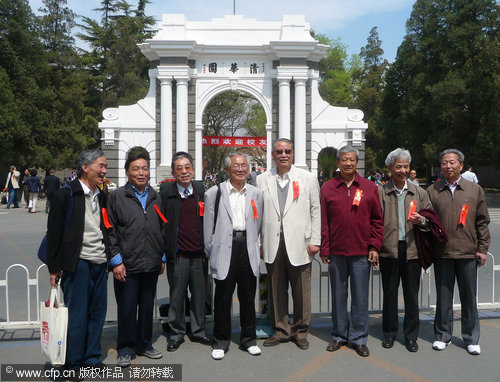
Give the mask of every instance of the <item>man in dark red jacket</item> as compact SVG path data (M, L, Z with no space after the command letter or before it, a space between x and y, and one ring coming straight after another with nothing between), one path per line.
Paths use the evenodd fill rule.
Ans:
M337 165L341 171L337 177L325 183L321 189L321 229L322 239L320 256L325 264L329 264L329 268L332 292L332 321L333 325L332 340L327 347L327 351L335 351L349 342L360 356L366 357L370 354L366 345L368 333L368 304L370 263L378 267L378 252L382 246L384 230L377 185L361 176L356 171L359 156L357 150L349 145L337 150ZM351 315L349 319L347 309L347 287L349 277L351 288Z

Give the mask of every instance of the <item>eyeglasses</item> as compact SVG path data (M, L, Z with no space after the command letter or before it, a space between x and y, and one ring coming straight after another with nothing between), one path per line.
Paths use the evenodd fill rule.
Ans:
M283 152L287 155L288 155L292 154L293 150L291 149L278 149L274 151L277 155L282 155L283 153Z

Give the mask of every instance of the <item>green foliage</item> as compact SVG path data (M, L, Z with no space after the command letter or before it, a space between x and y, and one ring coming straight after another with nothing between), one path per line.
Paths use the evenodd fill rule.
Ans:
M357 88L357 83L355 80L355 75L361 68L361 63L358 57L355 56L348 60L347 47L342 42L340 38L333 40L329 38L325 35L312 32L313 37L321 43L330 46L326 56L319 62L319 72L320 76L319 87L319 91L323 99L332 105L339 106L349 106L353 105L355 92Z
M468 162L489 161L496 164L500 163L500 115L499 99L500 47L498 36L498 14L493 0L417 0L407 24L407 33L399 49L395 63L389 69L380 118L378 124L383 132L386 152L397 146L410 148L415 166L435 165L440 151L453 146L463 151Z
M318 171L323 171L325 179L325 181L332 178L337 168L336 160L337 150L331 147L326 147L319 152L318 159Z

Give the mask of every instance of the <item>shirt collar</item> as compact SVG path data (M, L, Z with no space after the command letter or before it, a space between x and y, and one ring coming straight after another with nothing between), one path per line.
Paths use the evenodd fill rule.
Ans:
M143 195L144 197L144 195L149 193L148 187L146 186L145 190L141 192L139 192L137 188L131 184L130 185L131 187L134 192L138 195L142 197Z
M398 189L393 181L391 180L392 185L395 192L399 194L401 194L406 190L408 190L407 180L406 179L402 189Z
M229 179L225 182L227 182L227 188L229 193L245 193L247 190L246 183L245 185L241 190L237 190L231 183Z
M335 186L338 187L343 184L347 185L346 184L340 173L341 172L339 172L334 179L335 181ZM352 184L356 183L356 184L359 188L360 181L359 183L360 177L360 176L357 170Z
M447 178L444 178L445 184L449 186L451 189L451 187L455 187L459 185L459 183L462 178L462 176L460 176L456 182L452 184L449 183L446 179Z
M93 198L97 196L95 195L98 195L100 191L99 187L96 186L93 192L92 190L91 192L90 188L79 179L79 181L82 187L83 191L86 196L92 196Z
M189 195L192 195L193 193L193 187L191 182L187 188L185 188L181 186L177 183L176 182L178 192L181 197L184 197L184 190L188 190Z

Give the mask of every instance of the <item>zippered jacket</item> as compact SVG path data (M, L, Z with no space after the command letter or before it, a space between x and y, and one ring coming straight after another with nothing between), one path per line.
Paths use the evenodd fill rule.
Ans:
M152 187L148 186L149 193L145 211L142 206L130 184L128 183L111 192L108 198L108 209L109 223L113 226L109 231L111 258L120 254L127 273L157 272L161 270L162 259L165 249L164 233L165 225L161 200L159 195Z

